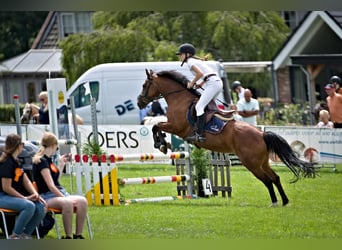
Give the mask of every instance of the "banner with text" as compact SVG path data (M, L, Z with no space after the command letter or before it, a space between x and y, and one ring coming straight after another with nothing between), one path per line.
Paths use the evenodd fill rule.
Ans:
M292 149L298 154L301 159L311 162L320 163L342 163L342 129L313 128L307 127L264 127L264 131L271 131L281 136L290 144Z

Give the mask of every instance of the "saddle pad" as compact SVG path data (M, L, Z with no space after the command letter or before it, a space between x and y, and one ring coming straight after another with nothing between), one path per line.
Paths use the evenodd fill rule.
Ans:
M224 127L227 123L227 122L220 119L215 116L214 116L206 123L205 127L205 131L209 133L216 134L220 133ZM194 117L191 114L188 109L187 115L187 119L191 126L195 126L196 122Z

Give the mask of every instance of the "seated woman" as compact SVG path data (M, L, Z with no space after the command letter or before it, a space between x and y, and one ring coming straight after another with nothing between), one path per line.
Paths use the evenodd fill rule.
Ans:
M38 194L28 177L21 166L18 156L21 152L23 148L23 144L19 135L15 134L9 134L6 138L4 151L2 153L0 157L0 207L12 210L19 212L18 213L10 239L30 239L34 229L38 226L45 215L46 209L45 210L46 203Z
M65 156L60 157L58 167L53 163L52 158L58 149L58 142L57 138L53 133L45 132L41 140L41 147L33 158L33 174L39 193L46 201L49 208L55 208L62 211L63 226L66 234L62 239L85 239L82 235L83 228L88 208L87 200L83 196L77 195L69 195L59 182L60 173L64 170L66 160ZM75 233L72 237L72 217L75 210L76 216L76 226Z

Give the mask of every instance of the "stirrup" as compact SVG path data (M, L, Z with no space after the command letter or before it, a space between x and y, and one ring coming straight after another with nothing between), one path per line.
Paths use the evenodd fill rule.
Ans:
M196 139L197 142L201 142L205 141L205 137L202 135L196 134L197 138Z
M205 136L204 138L203 136L198 134L199 133L194 133L194 134L189 136L185 138L186 141L193 142L203 142L205 140Z

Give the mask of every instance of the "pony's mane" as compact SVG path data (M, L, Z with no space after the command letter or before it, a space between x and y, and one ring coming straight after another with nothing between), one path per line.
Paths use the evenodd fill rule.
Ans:
M179 84L183 87L187 89L187 83L190 81L186 76L175 70L170 70L168 71L161 71L156 73L158 76L167 78L173 80ZM188 89L189 91L197 96L200 96L200 94L197 90L193 89Z
M39 106L33 103L30 103L31 106L39 110L41 108Z

